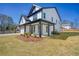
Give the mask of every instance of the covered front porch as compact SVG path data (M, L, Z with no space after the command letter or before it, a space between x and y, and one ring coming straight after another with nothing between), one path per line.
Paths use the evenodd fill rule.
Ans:
M52 31L54 31L54 23L52 23L48 21L39 19L40 20L36 20L31 22L27 24L24 24L24 33L31 33L32 34L40 37L45 36L50 36Z

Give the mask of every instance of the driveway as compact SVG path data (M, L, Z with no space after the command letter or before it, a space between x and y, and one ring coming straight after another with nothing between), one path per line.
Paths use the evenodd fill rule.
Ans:
M20 35L20 33L9 33L7 34L0 34L0 36L5 36L16 35Z

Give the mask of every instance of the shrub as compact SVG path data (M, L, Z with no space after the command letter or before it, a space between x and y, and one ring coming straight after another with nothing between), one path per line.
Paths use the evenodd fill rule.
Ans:
M24 33L24 35L28 35L28 33Z
M31 36L31 33L30 32L26 33L30 36Z
M21 34L19 35L23 36L25 35Z
M60 33L56 31L52 31L51 34L54 34L59 35Z
M24 35L31 36L31 33L29 31L28 33L24 33Z

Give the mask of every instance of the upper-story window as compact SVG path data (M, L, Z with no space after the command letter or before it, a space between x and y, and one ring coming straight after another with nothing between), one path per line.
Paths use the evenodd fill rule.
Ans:
M37 20L37 15L36 13L33 17L33 20Z
M57 20L56 18L56 22L57 24Z
M46 18L46 13L43 13L44 18Z
M53 23L53 16L51 19Z

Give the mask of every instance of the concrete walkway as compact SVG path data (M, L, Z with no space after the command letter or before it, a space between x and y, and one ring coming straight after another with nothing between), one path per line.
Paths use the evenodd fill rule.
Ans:
M0 36L5 36L16 35L20 35L20 33L9 33L7 34L0 34Z

